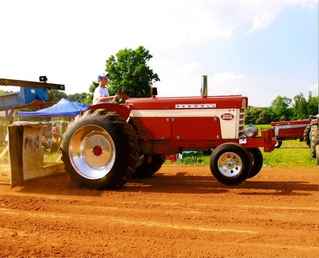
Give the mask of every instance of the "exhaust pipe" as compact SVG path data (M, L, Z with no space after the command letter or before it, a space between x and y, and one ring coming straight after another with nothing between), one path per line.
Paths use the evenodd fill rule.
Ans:
M208 76L206 75L202 75L202 81L201 92L201 96L203 97L207 97L208 95Z

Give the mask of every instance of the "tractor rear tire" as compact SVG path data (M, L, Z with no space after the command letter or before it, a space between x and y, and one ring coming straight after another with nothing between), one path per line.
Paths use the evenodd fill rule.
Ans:
M261 170L263 166L263 157L262 153L259 148L250 148L252 149L248 149L248 151L250 154L251 155L252 167L248 177L246 178L251 178L257 175Z
M231 186L238 185L248 178L252 167L252 164L249 152L244 148L238 144L227 143L219 146L214 150L211 159L210 168L213 175L220 183Z
M312 127L311 125L310 136L310 146L311 156L314 158L316 158L316 145L319 144L319 129L317 125L313 125Z
M162 155L152 155L148 156L145 156L141 165L137 167L133 176L135 178L140 178L140 179L152 177L161 167L162 165L165 161L165 157Z
M66 169L72 180L79 184L87 187L96 189L109 188L117 189L123 186L133 173L138 159L137 140L135 131L128 123L115 113L99 109L95 111L89 110L77 118L69 126L64 136L62 144L62 157Z
M310 134L311 126L309 125L308 124L304 131L303 140L305 141L308 146L310 146Z

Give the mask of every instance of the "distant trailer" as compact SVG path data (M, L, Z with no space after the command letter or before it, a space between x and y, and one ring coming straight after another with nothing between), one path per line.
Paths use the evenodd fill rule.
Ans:
M303 140L304 136L304 133L307 126L310 125L310 119L305 119L303 120L294 120L288 121L272 122L271 124L274 130L276 139L277 139L278 145L279 146L280 146L282 141L285 140L293 140L298 139Z

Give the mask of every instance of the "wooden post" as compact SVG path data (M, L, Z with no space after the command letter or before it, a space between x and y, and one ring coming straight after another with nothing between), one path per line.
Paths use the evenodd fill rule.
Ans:
M0 85L3 86L16 86L20 87L39 88L43 88L61 90L65 90L65 86L61 84L58 84L43 82L30 81L20 80L8 79L0 78Z
M9 151L10 155L11 177L11 184L12 186L16 186L23 185L24 178L23 175L23 126L15 125L11 125L8 127L9 135Z

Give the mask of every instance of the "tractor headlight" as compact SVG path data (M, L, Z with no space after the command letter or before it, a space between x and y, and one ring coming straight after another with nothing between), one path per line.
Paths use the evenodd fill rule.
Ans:
M258 132L258 129L255 127L248 127L243 130L243 134L247 137L253 137L257 136Z

